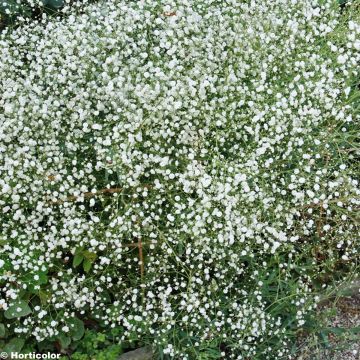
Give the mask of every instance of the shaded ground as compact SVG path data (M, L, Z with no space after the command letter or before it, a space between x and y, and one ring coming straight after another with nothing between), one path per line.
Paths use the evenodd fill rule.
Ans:
M350 296L340 298L336 301L325 305L321 312L328 315L327 329L318 336L313 336L306 339L301 345L301 354L296 360L360 360L360 290Z

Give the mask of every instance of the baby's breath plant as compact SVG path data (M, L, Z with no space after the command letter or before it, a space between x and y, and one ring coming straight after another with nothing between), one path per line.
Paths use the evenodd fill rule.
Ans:
M0 334L3 348L14 342L19 349L74 351L89 328L113 334L114 351L151 343L158 359L276 359L295 358L293 345L297 335L311 320L323 287L355 269L359 260L358 226L359 190L359 96L360 26L358 2L351 3L340 16L338 1L326 0L198 1L108 0L84 7L81 14L70 11L63 19L44 19L0 34L0 285Z

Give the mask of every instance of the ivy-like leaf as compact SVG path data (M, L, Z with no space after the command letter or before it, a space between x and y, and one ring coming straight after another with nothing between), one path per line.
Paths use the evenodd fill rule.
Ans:
M70 329L70 334L74 341L75 340L76 341L81 339L84 334L84 332L85 330L83 321L77 318L71 318L67 323Z
M60 344L62 349L67 349L69 346L71 342L71 338L66 336L63 334L59 334L57 338Z
M19 353L23 347L25 343L25 339L17 337L18 338L13 338L9 340L9 341L5 346L3 350L4 352L9 353Z

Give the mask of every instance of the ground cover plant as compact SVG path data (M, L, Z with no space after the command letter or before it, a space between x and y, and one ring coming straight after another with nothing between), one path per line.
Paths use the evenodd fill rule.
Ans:
M358 1L352 2L340 14L337 0L294 1L172 1L168 2L112 0L84 6L81 14L70 12L63 19L45 19L2 31L0 38L0 288L0 349L25 352L57 351L74 359L115 359L122 351L150 343L157 359L283 359L296 357L296 341L300 332L313 326L316 307L328 285L358 271L359 253L358 233L359 185L359 98L360 25Z

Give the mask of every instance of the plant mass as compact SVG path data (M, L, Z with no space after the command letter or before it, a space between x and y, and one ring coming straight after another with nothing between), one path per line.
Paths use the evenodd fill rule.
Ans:
M293 344L299 331L311 320L324 287L356 269L359 259L358 227L359 193L359 98L360 24L358 2L352 2L340 15L338 3L331 0L193 1L111 0L83 6L80 12L70 9L61 19L43 17L13 29L7 28L0 34L0 309L0 348L22 351L56 351L67 354L85 347L86 341L116 345L108 355L91 355L91 359L115 358L123 349L150 343L158 359L295 359ZM77 354L74 359L88 359Z

